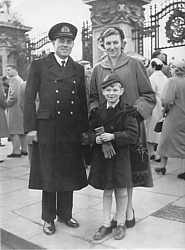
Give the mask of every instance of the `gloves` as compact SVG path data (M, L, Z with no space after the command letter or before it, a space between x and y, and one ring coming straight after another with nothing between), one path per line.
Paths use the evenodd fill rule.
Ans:
M116 154L116 153L111 143L109 142L102 144L102 151L104 154L104 156L107 160L107 158L110 159Z
M138 109L134 107L127 104L126 105L126 109L132 117L136 117L138 114Z

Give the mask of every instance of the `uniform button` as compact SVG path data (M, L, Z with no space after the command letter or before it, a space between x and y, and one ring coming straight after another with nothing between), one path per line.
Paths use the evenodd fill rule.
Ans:
M76 84L76 81L73 81L74 84Z
M59 112L58 110L58 114L61 114L60 110Z
M72 91L72 94L74 94L74 91Z
M111 130L115 129L113 128L115 127L111 126Z
M71 104L74 104L74 101L71 101Z
M58 99L57 101L58 105L60 102Z
M55 83L57 83L57 80L55 80Z
M70 114L73 115L73 112L71 110Z
M60 91L56 90L56 94L57 93Z

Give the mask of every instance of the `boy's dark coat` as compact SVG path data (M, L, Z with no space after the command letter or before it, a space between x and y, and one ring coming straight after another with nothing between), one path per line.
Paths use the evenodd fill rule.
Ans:
M129 145L135 142L137 138L138 134L138 127L136 119L131 117L120 103L113 109L111 113L108 118L107 111L107 107L105 102L104 105L98 109L96 114L90 118L90 137L93 143L93 157L91 169L88 181L89 181L89 184L98 189L107 189L129 187L133 186L132 180L130 160L130 154ZM105 159L102 150L102 146L95 143L96 133L94 129L99 126L103 126L106 132L110 133L114 133L116 139L111 142L116 152L116 154L113 158L109 159Z

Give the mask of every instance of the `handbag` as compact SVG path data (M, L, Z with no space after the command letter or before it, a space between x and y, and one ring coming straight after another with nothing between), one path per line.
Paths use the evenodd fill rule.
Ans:
M161 118L163 117L160 117L160 118L156 124L154 128L154 131L158 133L162 131L163 124L164 122L164 118L162 121Z
M130 150L131 168L133 183L133 187L142 186L144 187L148 181L148 170L149 158L148 149L143 146L142 143L140 134L140 124L139 126L139 139L137 144L131 145ZM139 122L138 123L139 125Z

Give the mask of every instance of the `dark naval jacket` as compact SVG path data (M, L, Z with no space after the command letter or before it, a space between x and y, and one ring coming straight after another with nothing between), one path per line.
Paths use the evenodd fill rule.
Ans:
M38 135L38 142L33 142L33 153L31 159L31 168L30 173L29 188L36 189L41 189L47 191L64 191L79 190L87 185L86 175L83 162L81 146L82 133L88 131L88 117L84 71L83 66L76 63L70 56L64 70L57 62L53 53L51 53L46 57L38 60L34 60L31 65L28 78L25 92L24 111L24 128L26 133L30 131L36 130ZM39 105L37 113L36 111L35 100L38 91L39 97Z

